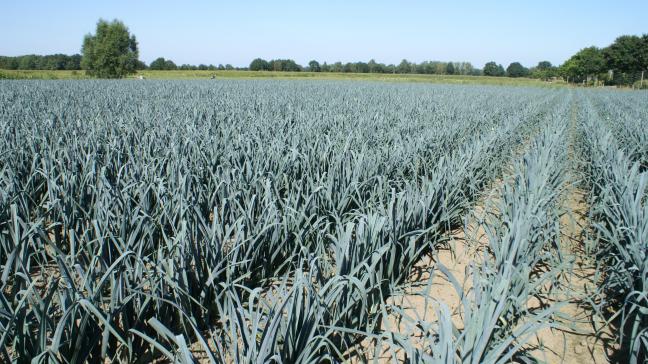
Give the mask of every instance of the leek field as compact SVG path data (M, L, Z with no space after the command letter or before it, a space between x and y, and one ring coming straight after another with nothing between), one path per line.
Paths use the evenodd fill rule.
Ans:
M322 80L120 80L0 81L0 363L337 363L341 362L422 363L645 362L648 357L648 93L608 90Z

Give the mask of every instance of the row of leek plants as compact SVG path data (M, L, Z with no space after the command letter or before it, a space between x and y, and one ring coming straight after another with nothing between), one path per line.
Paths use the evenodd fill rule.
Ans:
M648 209L647 196L648 173L642 170L641 161L634 160L631 145L621 144L609 130L588 97L584 95L580 115L581 154L583 158L587 180L591 191L590 199L593 236L589 249L597 256L601 267L600 295L603 299L597 307L602 315L612 323L619 345L618 356L620 361L626 361L632 363L641 363L648 359Z

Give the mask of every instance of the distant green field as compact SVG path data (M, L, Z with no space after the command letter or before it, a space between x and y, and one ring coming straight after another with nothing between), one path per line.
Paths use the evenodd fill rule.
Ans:
M60 71L38 70L8 70L0 69L0 79L83 79L88 78L83 71Z
M481 84L523 86L555 86L564 84L559 82L550 83L534 79L480 76L440 75L402 74L337 73L301 72L237 71L227 70L207 71L203 70L187 71L182 70L172 71L162 71L144 70L129 78L134 78L141 75L149 79L208 79L212 77L242 79L251 78L296 79L352 80L410 82L421 82L451 84ZM83 71L78 71L0 70L0 79L83 79L88 78Z

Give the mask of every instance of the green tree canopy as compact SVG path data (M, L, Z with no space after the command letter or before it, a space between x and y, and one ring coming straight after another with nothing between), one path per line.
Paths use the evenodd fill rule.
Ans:
M602 52L599 48L592 46L582 49L564 63L561 67L561 73L565 76L576 81L586 79L587 77L594 76L606 71L607 66Z
M165 58L161 57L157 57L149 66L149 69L154 70L164 70L166 61Z
M301 68L294 60L290 59L274 59L269 62L269 69L275 71L301 71Z
M525 77L529 75L529 70L521 64L518 62L512 62L507 68L506 72L509 77Z
M37 57L34 55L28 55L23 57L22 57L20 61L19 62L19 69L27 70L31 70L36 69L37 61Z
M154 70L174 70L178 69L177 65L171 60L168 60L163 57L159 57L149 64L149 69ZM199 69L198 67L190 65L181 65L180 69L191 70Z
M333 72L342 72L343 68L343 67L342 63L338 61L331 65L330 66L330 71Z
M530 77L540 79L547 80L558 75L556 67L552 65L552 63L548 61L540 61L537 66L533 67L530 71Z
M621 72L637 72L648 69L648 34L642 37L631 35L625 35L617 38L613 43L602 51L604 58L609 68Z
M486 76L491 76L500 77L506 75L502 66L493 61L490 62L486 63L483 70L483 74Z
M643 70L648 70L648 34L644 34L642 37L641 50L640 54Z
M540 61L536 67L536 69L541 70L548 70L554 68L551 62L549 61Z
M380 64L379 64L373 59L371 59L367 64L369 72L372 73L382 73L384 70L384 65Z
M97 24L95 35L90 34L86 35L83 42L81 66L90 75L102 78L120 78L128 74L134 73L138 66L138 47L136 39L134 35L130 35L128 28L121 21L115 20L111 22L100 19Z
M51 55L28 55L13 57L0 56L0 69L21 69L21 67L31 67L24 69L47 70L80 70L81 55L77 54L71 56L63 54L53 54Z
M167 70L175 70L177 69L177 65L171 60L169 59L165 61L165 64L164 69Z
M270 64L266 60L259 58L255 58L250 64L249 69L252 71L265 71L270 70Z
M312 72L320 72L321 70L320 63L315 60L311 60L309 63L309 70Z

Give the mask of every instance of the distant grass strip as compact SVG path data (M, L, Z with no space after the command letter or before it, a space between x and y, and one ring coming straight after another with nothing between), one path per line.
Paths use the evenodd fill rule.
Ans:
M130 78L136 77L140 75L148 79L208 79L212 77L234 79L257 79L261 78L284 79L307 79L340 80L384 81L395 82L415 82L453 84L476 84L522 86L537 86L550 87L563 86L565 83L557 82L551 83L534 79L480 76L446 75L400 74L352 73L294 72L249 71L225 70L210 71L206 70L185 70L165 71L145 70ZM84 71L54 71L32 70L0 70L0 79L88 79Z

